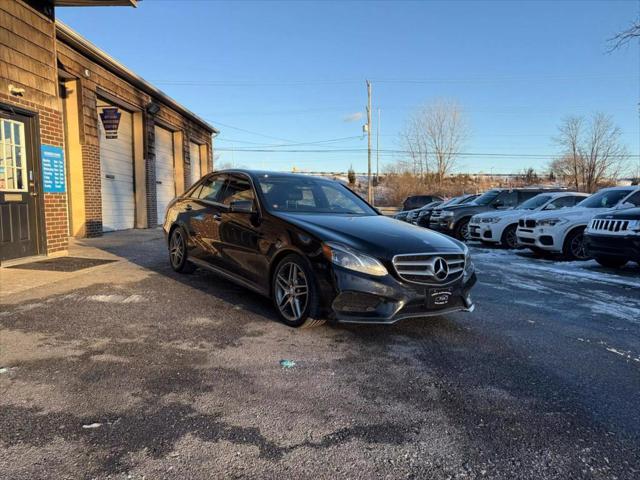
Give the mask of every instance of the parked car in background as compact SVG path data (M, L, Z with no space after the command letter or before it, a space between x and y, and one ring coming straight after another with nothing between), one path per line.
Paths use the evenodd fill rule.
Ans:
M469 240L468 226L470 219L474 215L490 211L501 210L512 208L543 192L557 191L561 189L548 189L536 187L525 187L512 189L498 188L489 190L468 204L454 205L435 209L430 224L430 228L447 234L461 240Z
M622 267L630 261L636 261L640 266L640 208L631 208L597 215L591 220L585 232L585 243L587 254L593 258L600 264L606 267Z
M472 217L469 224L469 234L471 239L491 244L498 244L503 247L512 249L517 247L517 234L518 222L524 215L539 211L555 211L565 208L571 208L590 195L576 192L549 192L539 194L512 209L479 214Z
M406 219L407 222L414 224L416 224L419 216L422 212L432 211L435 208L443 203L442 201L434 201L418 209L412 210L408 212Z
M168 244L170 265L175 271L188 273L199 266L213 271L222 277L271 298L282 322L293 327L316 324L328 317L342 322L391 323L406 318L440 315L452 312L474 310L469 291L477 280L468 248L459 241L385 217L341 183L319 177L247 170L227 170L206 175L185 193L170 202L163 224Z
M425 207L419 211L417 218L414 223L419 226L426 228L428 228L433 212L438 208L442 208L446 206L455 205L459 205L471 202L480 195L478 194L468 194L449 199L449 200L435 205L435 206L429 208Z
M408 197L403 201L402 211L407 211L417 209L422 207L429 203L436 201L440 201L444 200L441 197L433 195L417 195Z
M640 186L604 188L582 201L573 208L563 210L558 212L552 211L541 212L526 216L520 220L517 232L518 245L527 247L537 252L549 252L562 254L565 259L580 260L589 258L589 254L585 248L584 237L585 228L596 215L615 209L631 208L640 206Z

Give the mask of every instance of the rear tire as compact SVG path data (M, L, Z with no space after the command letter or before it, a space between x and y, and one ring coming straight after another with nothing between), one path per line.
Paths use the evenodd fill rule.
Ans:
M173 270L180 273L191 273L197 268L190 262L188 262L188 255L186 237L186 232L179 226L172 230L169 240L169 251L170 263Z
M568 260L586 260L590 258L586 250L584 239L584 227L571 231L565 240L563 247L563 257Z
M501 237L501 246L505 248L512 249L516 249L518 246L516 231L517 231L517 224L513 224L506 227Z
M283 258L274 269L272 280L272 297L274 305L280 319L285 325L296 328L306 328L315 327L323 324L326 320L317 318L320 314L319 295L314 274L307 262L300 256L296 254L290 254Z
M601 266L611 268L620 268L627 264L628 260L622 257L610 256L598 256L594 258Z

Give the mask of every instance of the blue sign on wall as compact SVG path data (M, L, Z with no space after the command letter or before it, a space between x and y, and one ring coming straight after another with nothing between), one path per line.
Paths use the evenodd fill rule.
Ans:
M51 193L60 193L66 191L66 186L65 169L63 149L60 147L48 145L41 145L41 154L42 170L43 186L44 192Z

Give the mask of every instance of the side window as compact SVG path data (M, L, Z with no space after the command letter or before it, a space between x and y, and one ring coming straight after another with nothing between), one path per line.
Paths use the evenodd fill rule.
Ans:
M634 204L636 207L640 207L640 191L637 192L629 197L625 202Z
M493 203L502 208L507 208L516 206L518 202L518 192L514 191L503 191Z
M568 196L566 197L561 197L556 199L549 204L545 209L552 210L563 208L575 206L577 199L581 200L583 197Z
M253 191L250 181L246 178L231 176L227 182L224 191L219 200L219 201L228 207L233 201L246 201L248 200L253 201L255 197Z
M518 194L518 204L523 203L523 202L528 200L533 197L538 195L541 192L529 191L519 191Z
M200 188L195 190L193 195L194 197L202 200L213 201L217 201L220 193L225 182L226 176L218 175L219 176L210 177L205 180L202 184Z

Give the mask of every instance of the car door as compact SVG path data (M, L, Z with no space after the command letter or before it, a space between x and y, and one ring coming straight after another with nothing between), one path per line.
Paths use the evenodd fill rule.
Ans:
M268 271L268 265L266 257L260 253L259 241L262 236L262 230L256 195L250 178L243 174L231 174L227 180L223 193L219 200L222 206L220 223L219 227L220 239L219 249L221 253L222 261L225 269L232 273L240 276L254 284L259 285L263 284ZM249 202L253 207L251 212L241 211L234 211L234 202Z
M189 235L193 245L190 251L191 256L205 261L214 266L221 266L220 253L218 249L220 241L219 229L223 205L218 203L227 179L227 174L212 174L202 181L200 186L195 189L183 208L187 218L184 223L188 225Z

